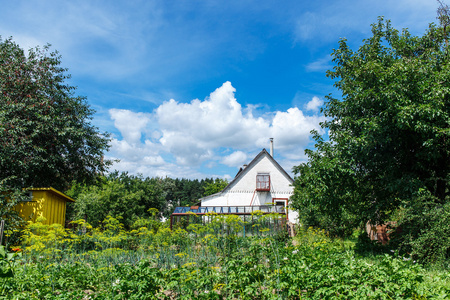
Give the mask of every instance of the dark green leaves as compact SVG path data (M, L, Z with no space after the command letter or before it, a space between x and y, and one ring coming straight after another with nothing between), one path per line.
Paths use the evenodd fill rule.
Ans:
M372 36L364 41L357 51L350 50L346 40L342 40L332 54L335 67L326 75L335 80L335 86L342 92L342 99L328 96L324 113L328 119L322 126L328 130L330 142L325 142L316 136L316 151L307 152L310 161L293 169L297 175L295 186L294 205L303 217L304 223L324 227L337 234L336 226L342 226L341 234L347 232L358 223L363 224L369 220L376 223L390 220L393 213L401 206L410 205L420 189L428 191L437 205L447 202L449 198L450 142L450 65L448 53L447 34L444 29L431 24L424 36L413 36L406 30L400 32L392 28L389 22L381 18L372 27Z
M60 57L57 52L49 53L49 47L30 49L27 55L12 39L0 40L0 145L0 170L1 178L15 176L14 185L20 187L53 187L63 190L67 189L72 180L84 181L92 179L98 173L104 172L109 163L102 160L103 152L108 149L108 134L100 133L97 128L91 125L90 121L94 112L89 107L85 98L74 95L75 88L65 83L70 76L66 74L67 69L60 67Z

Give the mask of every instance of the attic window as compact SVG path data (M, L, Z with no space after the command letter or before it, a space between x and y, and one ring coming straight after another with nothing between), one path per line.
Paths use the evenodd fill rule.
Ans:
M270 175L267 173L259 173L258 175L257 173L256 184L256 190L259 191L270 191Z

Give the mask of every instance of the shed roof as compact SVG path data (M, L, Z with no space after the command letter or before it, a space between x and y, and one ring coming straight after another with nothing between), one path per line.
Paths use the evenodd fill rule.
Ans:
M47 187L49 188L30 188L26 190L31 191L47 191L54 194L59 196L65 200L70 202L74 202L76 201L72 198L57 190L51 187Z

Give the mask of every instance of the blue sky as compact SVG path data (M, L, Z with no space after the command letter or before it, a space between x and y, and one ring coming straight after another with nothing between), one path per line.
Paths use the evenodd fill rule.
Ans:
M264 148L269 149L269 138L274 138L276 160L290 173L293 166L305 161L304 149L312 147L310 130L320 129L319 122L325 120L319 110L325 95L332 94L339 98L339 92L333 88L333 81L326 78L325 71L333 67L330 55L340 38L346 38L350 46L355 49L370 35L370 26L380 16L390 19L395 28L408 28L413 34L422 35L430 22L436 22L437 2L432 0L376 0L258 1L235 0L222 1L170 0L152 1L12 1L0 0L0 34L3 39L11 36L24 49L48 43L62 55L62 66L67 67L72 75L70 83L78 87L76 94L86 96L89 104L96 112L92 123L101 130L112 133L111 150L105 156L121 161L114 164L113 169L151 177L158 176L193 178L218 177L231 179L241 165L249 162Z

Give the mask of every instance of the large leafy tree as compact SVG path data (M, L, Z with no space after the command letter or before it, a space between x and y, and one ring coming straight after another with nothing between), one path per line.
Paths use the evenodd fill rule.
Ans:
M61 58L56 52L50 52L48 47L30 49L26 54L11 38L4 40L0 39L0 179L8 178L11 185L19 187L46 187L50 186L63 190L67 189L73 180L83 181L91 179L106 169L108 162L102 160L104 150L108 149L108 134L99 132L90 122L94 113L86 102L86 98L75 95L75 88L67 83L69 76L66 69L60 66Z
M391 23L380 18L372 27L372 34L357 51L350 50L345 39L340 40L339 46L332 54L335 67L326 75L335 80L335 86L343 93L340 99L328 95L326 106L323 111L328 120L321 125L328 130L329 141L323 141L317 136L316 151L308 151L309 161L295 168L296 175L294 204L300 211L310 209L321 218L308 219L327 227L331 219L347 228L366 221L381 222L391 218L398 209L410 207L419 194L422 200L425 192L427 199L439 207L448 202L449 194L450 146L450 72L448 34L444 27L431 24L424 36L412 36L407 30L399 31L391 27Z

